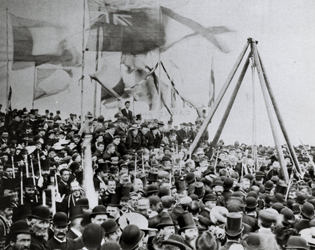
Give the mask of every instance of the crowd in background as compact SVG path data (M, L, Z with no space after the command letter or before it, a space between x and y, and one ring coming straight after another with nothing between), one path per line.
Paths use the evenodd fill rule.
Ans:
M0 249L133 249L165 250L256 249L315 249L315 221L314 213L315 199L313 154L315 156L315 146L301 145L294 148L299 162L298 168L293 164L292 157L286 145L282 146L286 166L290 180L286 184L283 169L280 165L276 149L270 146L252 145L236 142L232 145L226 145L222 139L217 145L210 144L208 132L203 133L193 154L189 154L189 147L194 140L203 122L202 118L190 123L182 123L179 127L156 120L143 120L140 115L134 116L129 109L131 103L125 102L125 108L116 114L114 120L106 120L102 115L95 117L89 112L83 119L72 113L63 121L60 111L52 114L48 109L42 116L37 109L14 110L0 114Z

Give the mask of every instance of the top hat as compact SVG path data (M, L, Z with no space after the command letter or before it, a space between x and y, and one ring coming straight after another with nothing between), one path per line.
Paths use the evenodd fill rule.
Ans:
M287 242L287 244L283 247L286 249L303 249L308 250L309 248L309 246L306 240L300 236L290 236L290 237Z
M195 182L194 185L194 192L198 197L199 199L203 197L204 195L204 184L201 182Z
M122 195L120 199L121 200L129 200L130 198L130 191L132 187L132 184L130 183L126 183L121 189Z
M104 230L105 232L105 236L107 236L112 233L116 232L119 227L117 223L113 219L109 219L107 220L101 224L101 226Z
M277 183L275 190L275 193L280 193L284 195L286 194L287 189L287 185L284 183Z
M22 234L31 234L29 227L29 226L26 221L22 220L20 220L15 222L11 225L10 230L10 231L9 235Z
M148 178L147 181L150 182L157 182L158 173L149 172L148 174Z
M68 216L63 212L57 212L53 217L53 224L56 226L64 227L69 225L70 223L69 219L68 221Z
M113 194L110 194L109 198L109 202L108 202L107 206L115 207L119 207L119 208L121 207L120 202L120 198L117 193Z
M48 159L44 160L41 160L41 169L44 170L49 170L50 168L50 160Z
M160 221L158 225L157 226L158 230L160 228L162 228L166 226L174 226L174 223L168 213L163 213L160 218Z
M48 208L44 206L40 205L41 206L37 206L32 209L32 213L31 214L29 217L31 219L33 218L45 221L50 221L51 219L49 208Z
M227 216L227 222L225 228L226 234L230 236L236 236L241 234L244 229L244 228L242 225L242 216L240 213L236 213L232 212L234 213L229 213Z
M144 232L140 230L138 226L134 225L129 225L125 227L120 238L119 243L122 249L125 250L132 250L136 248L141 240L142 240L144 236Z
M25 187L34 187L34 181L32 177L28 178L25 178L23 181L24 188Z
M13 205L11 200L11 196L0 196L0 209L11 208L13 208Z
M194 228L196 228L196 225L193 218L191 214L187 212L185 212L181 214L177 219L179 227L180 227L179 232L180 233L184 230Z
M186 191L186 184L184 180L179 179L176 183L175 181L175 185L178 193L180 193L184 191L185 189Z
M103 232L104 234L102 227L96 224L92 223L91 223L85 227L82 234L82 240L85 247L89 249L92 248L92 249L96 248L100 246L103 238Z
M184 241L183 238L178 235L172 234L174 235L170 235L167 240L162 241L163 245L170 245L178 247L181 250L186 250L186 246Z

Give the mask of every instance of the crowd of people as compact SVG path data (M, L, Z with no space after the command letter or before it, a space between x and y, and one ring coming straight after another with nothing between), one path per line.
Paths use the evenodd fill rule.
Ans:
M290 182L286 183L283 170L280 166L277 152L274 147L248 145L238 142L227 146L222 139L215 145L210 144L207 131L202 135L193 154L187 154L202 124L202 118L193 123L183 123L178 127L155 120L142 120L141 115L133 116L127 101L125 109L118 113L113 120L106 120L102 115L94 117L88 112L84 122L74 114L62 121L60 110L55 114L47 110L42 116L37 109L13 110L0 115L0 249L51 250L55 249L154 250L194 250L244 249L248 250L305 249L315 249L315 219L314 214L315 198L313 157L315 148L305 145L294 147L299 162L298 169L293 163L291 155L286 145L282 146Z

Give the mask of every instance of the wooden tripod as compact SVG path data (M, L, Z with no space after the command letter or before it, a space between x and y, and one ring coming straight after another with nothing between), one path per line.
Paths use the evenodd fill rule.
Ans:
M217 143L220 137L240 87L248 67L250 57L253 57L260 83L270 123L275 144L279 158L281 168L283 170L286 183L289 183L289 177L281 145L279 136L276 130L276 122L273 115L273 110L275 113L289 150L296 168L299 173L301 172L295 152L291 143L276 101L267 77L265 69L257 49L257 42L251 38L248 38L247 42L232 69L227 79L214 103L210 109L208 114L196 136L188 152L191 156L193 154L202 136L206 130L221 101L227 90L236 72L244 57L250 44L251 49L246 60L238 80L228 104L217 131L212 141L211 146L215 146Z

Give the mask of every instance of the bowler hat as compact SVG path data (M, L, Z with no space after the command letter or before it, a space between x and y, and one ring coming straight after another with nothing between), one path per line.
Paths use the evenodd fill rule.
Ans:
M82 234L82 238L84 246L89 249L90 248L96 248L100 246L103 238L103 234L104 232L101 226L98 225L93 223L91 223L85 227Z
M108 215L108 213L106 211L106 207L103 205L97 205L99 206L95 206L92 210L92 212L90 216L96 216L94 215L104 214Z
M311 203L307 202L305 203L304 203L301 210L301 214L307 218L310 219L314 217L314 207Z
M242 216L240 213L232 212L227 215L227 222L225 228L226 234L230 236L236 236L240 234L241 234L244 229L244 228L242 225Z
M31 234L29 227L29 226L26 221L22 220L20 220L15 222L11 225L10 230L10 235L19 234Z
M243 244L245 247L245 249L252 250L254 250L259 249L260 245L260 237L258 233L251 233L243 240Z
M153 193L158 193L159 190L157 185L150 185L147 187L146 194L148 195L155 194Z
M121 248L119 244L115 242L105 242L102 246L100 250L121 250Z
M28 217L31 219L33 218L45 221L50 221L51 219L50 212L48 208L44 206L40 205L41 206L37 206L32 209L32 212L30 216Z
M84 216L83 210L82 206L75 206L71 208L70 211L70 220L73 220L77 218L83 218Z
M69 219L68 221L68 216L63 212L57 212L53 217L53 224L56 226L64 227L69 225L70 223Z
M229 190L233 187L234 182L232 178L226 178L223 183L223 185L224 189Z
M170 235L167 240L162 241L163 245L170 245L178 247L181 250L186 250L186 246L184 242L183 238L178 235L172 234L174 235Z
M120 238L119 243L122 249L125 250L132 250L136 248L141 240L142 240L144 236L144 232L140 230L138 226L134 225L129 225L125 227Z
M177 218L179 227L180 227L179 232L180 233L184 230L194 228L196 228L196 225L193 218L191 214L187 212L184 212Z
M117 223L113 219L109 219L107 220L101 224L101 226L104 230L105 232L105 236L106 236L117 231L118 228L119 230L119 227Z
M173 196L167 195L166 196L162 196L161 199L162 204L164 208L171 208L171 206L175 204L175 198Z
M269 180L265 183L264 187L265 185L265 190L271 190L273 188L274 184L271 180Z
M285 206L281 203L277 202L273 204L272 207L272 208L276 210L280 213L281 211L284 207Z
M247 197L246 200L246 208L253 209L257 207L258 203L257 204L257 199L256 199L253 197Z
M208 194L204 197L203 201L204 203L208 201L216 201L217 199L217 197L213 194Z
M298 203L302 205L303 205L306 199L306 196L304 194L300 193L298 193L296 198L295 199L296 203Z
M218 249L218 245L214 236L208 231L204 231L196 240L196 249L201 250L210 250L208 249L216 250Z
M286 207L285 207L281 210L280 214L284 215L283 216L283 222L287 223L292 224L296 221L296 219L292 210Z
M190 184L194 182L195 180L195 174L191 172L187 174L185 178L185 181L188 183L186 184Z
M287 244L283 247L286 249L303 249L308 250L309 248L309 246L306 240L300 236L290 236L290 237L287 242Z
M222 186L223 188L223 182L220 180L215 180L213 184L212 183L212 187L218 186Z

